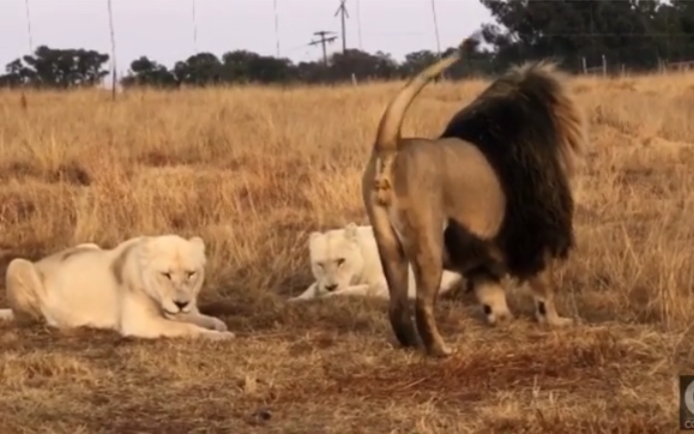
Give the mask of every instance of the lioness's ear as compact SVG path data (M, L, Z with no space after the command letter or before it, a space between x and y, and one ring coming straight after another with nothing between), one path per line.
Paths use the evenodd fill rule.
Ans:
M349 222L345 227L345 237L353 240L357 238L358 234L358 229L357 225L353 222Z
M188 241L201 251L204 255L206 246L202 238L198 236L194 236L188 239Z
M135 250L137 259L143 264L149 261L151 252L151 248L150 244L152 237L148 236L140 236L135 243L134 246L136 246Z
M324 235L320 232L318 231L314 231L310 233L308 239L308 244L309 246L314 242L321 236Z
M150 248L150 244L152 240L153 237L149 236L140 236L136 243L140 247L140 251L145 254L149 254Z

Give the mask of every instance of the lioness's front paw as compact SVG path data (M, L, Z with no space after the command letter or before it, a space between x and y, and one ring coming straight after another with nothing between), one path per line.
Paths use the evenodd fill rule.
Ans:
M202 334L202 336L208 339L215 340L224 340L231 339L235 338L235 334L233 332L223 331L206 331L206 332Z
M552 317L547 317L545 321L548 326L555 328L562 328L571 326L574 324L574 320L572 318L557 316Z
M223 332L229 331L227 326L224 322L217 318L212 318L212 329L216 331Z
M223 332L218 332L224 337L221 339L232 339L236 337L234 333L233 332L225 331Z

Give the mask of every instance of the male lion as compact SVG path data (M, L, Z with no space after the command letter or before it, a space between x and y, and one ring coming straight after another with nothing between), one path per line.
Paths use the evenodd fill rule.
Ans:
M389 296L387 283L383 271L371 226L358 226L354 223L350 223L343 228L330 230L325 232L311 232L308 242L311 268L315 281L301 294L287 301L296 301L335 296L350 295L373 297L387 299ZM462 279L460 274L444 270L441 279L439 293L447 293ZM414 278L410 266L409 275L408 297L415 298Z
M528 282L533 293L537 320L552 326L569 325L573 320L558 316L553 300L552 263L567 258L574 243L572 223L574 206L570 183L586 142L584 120L553 64L544 61L515 67L489 85L485 91L453 117L438 139L401 138L400 131L405 112L415 97L430 80L455 62L461 55L456 51L423 71L409 82L391 102L382 116L372 153L363 175L362 186L363 201L372 225L390 293L389 318L396 337L403 346L415 346L418 332L429 355L446 356L452 352L440 335L433 314L442 269L459 271L474 290L489 323L511 318L501 280L505 274L514 277L521 283ZM407 260L413 265L417 289L415 312L416 330L413 325L407 300Z
M0 318L24 322L45 319L48 325L59 328L86 327L117 330L121 335L145 338L170 337L202 337L214 339L225 339L235 337L220 319L200 314L197 305L197 296L203 284L206 259L204 241L198 237L187 239L174 235L136 237L128 240L110 250L104 250L94 244L81 244L50 255L34 263L19 257L10 262L6 274L6 285L10 309L0 310Z

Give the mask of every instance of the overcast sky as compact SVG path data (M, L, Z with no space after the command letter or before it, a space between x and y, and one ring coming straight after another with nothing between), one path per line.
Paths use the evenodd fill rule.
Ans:
M112 0L116 41L117 70L121 73L126 72L131 61L141 55L145 55L169 67L195 53L193 15L194 3L197 26L197 51L210 51L217 55L236 49L246 49L265 55L277 55L273 0ZM407 53L421 49L436 49L435 30L430 0L347 0L346 4L350 17L347 21L347 46L373 52L380 50L391 53L398 60ZM33 48L45 44L53 48L87 48L111 54L107 6L107 0L28 0ZM340 0L276 0L279 18L280 55L296 61L318 59L322 54L320 46L307 46L316 30L340 31L340 18L334 16ZM435 0L440 39L442 49L453 45L491 19L490 15L478 0ZM29 32L27 27L26 0L0 0L0 67L29 52ZM329 45L330 52L341 49L341 40ZM358 11L361 24L361 44L359 39Z

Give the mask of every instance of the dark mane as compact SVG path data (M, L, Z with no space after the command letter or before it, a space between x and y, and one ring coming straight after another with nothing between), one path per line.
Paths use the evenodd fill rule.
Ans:
M469 105L454 115L440 137L455 137L473 144L483 152L499 178L507 200L504 221L495 241L504 253L508 270L520 279L538 272L545 266L546 254L553 258L566 259L575 242L572 223L574 210L574 204L569 181L575 155L580 153L584 140L581 117L573 102L568 96L552 65L540 62L516 68L495 81Z

